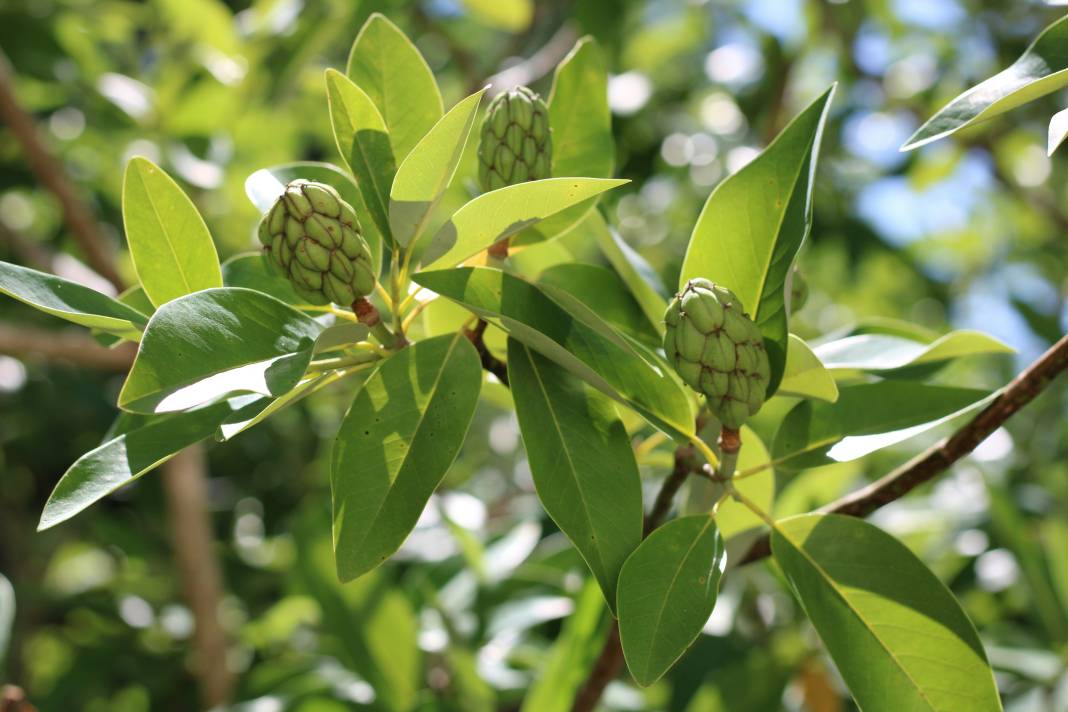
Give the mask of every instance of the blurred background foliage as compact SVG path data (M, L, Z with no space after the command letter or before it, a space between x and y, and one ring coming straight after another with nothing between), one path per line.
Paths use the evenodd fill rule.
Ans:
M601 203L612 225L673 284L693 222L713 185L749 160L793 114L833 81L839 82L818 174L814 231L799 260L812 294L791 329L810 339L876 316L897 317L937 330L978 327L1016 347L1018 356L969 360L940 375L946 382L995 386L1005 382L1068 327L1065 233L1068 228L1068 171L1062 154L1044 155L1046 124L1067 98L1063 92L948 140L905 155L896 150L923 119L965 88L1007 66L1061 10L1033 0L575 0L446 0L363 2L344 0L3 0L0 4L0 45L14 68L16 92L121 252L120 180L126 159L140 153L161 164L195 197L224 257L252 249L257 212L244 196L244 178L259 168L297 159L337 161L324 100L323 66L343 67L355 31L372 11L384 12L413 38L440 79L447 107L492 75L540 52L552 58L533 85L547 94L550 70L578 35L594 34L611 58L610 100L617 143L617 174L634 181ZM208 446L211 514L226 592L220 617L231 638L227 662L236 679L235 710L552 710L560 690L537 684L553 669L580 669L598 651L606 620L599 594L583 578L584 567L537 503L513 415L484 401L457 465L396 560L351 586L337 585L330 554L327 459L331 437L352 392L349 386L289 409L223 447ZM175 576L161 483L154 474L59 528L34 533L41 506L65 467L98 442L112 420L121 377L58 362L0 356L0 573L12 582L17 611L8 637L9 591L0 578L0 680L19 684L39 710L187 710L196 708L193 620ZM958 595L987 645L1008 710L1068 711L1068 386L1055 386L938 483L879 512L873 521L906 540ZM620 681L609 687L603 709L688 712L853 709L835 672L770 567L761 564L731 572L705 635L669 678L644 691ZM0 128L0 259L26 264L45 248L59 274L108 288L81 263L53 195L38 186L7 126ZM778 513L804 511L883 473L934 438L934 434L856 462L779 478ZM541 249L543 262L601 257L580 230ZM19 329L57 327L12 300L1 301L0 323ZM651 492L669 464L665 449L642 468ZM120 256L119 272L133 278L129 257Z

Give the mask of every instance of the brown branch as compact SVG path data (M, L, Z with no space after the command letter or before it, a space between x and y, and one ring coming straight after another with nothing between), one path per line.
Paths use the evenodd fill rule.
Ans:
M1050 385L1068 366L1068 336L1064 336L1001 390L997 397L982 411L948 438L928 449L900 467L867 486L819 509L823 513L832 513L858 517L865 517L884 505L896 500L945 471L962 458L969 454L1011 417ZM745 564L767 557L770 553L770 539L767 535L756 541L738 564Z
M481 364L486 371L493 374L503 385L509 386L507 364L492 354L484 342L484 333L487 327L487 322L480 318L474 328L465 330L464 334L472 343L478 352Z
M88 263L94 270L109 281L120 293L124 288L123 281L114 267L111 252L98 224L83 201L61 165L46 145L33 119L20 104L15 94L13 70L6 56L0 50L0 116L11 130L24 152L29 166L41 184L54 194L61 206L66 224L84 253Z
M137 347L131 343L123 344L110 349L101 345L83 331L72 329L51 330L22 326L13 326L0 323L0 352L18 357L37 358L53 361L62 361L96 370L120 372L126 372L132 363Z
M229 702L234 686L234 677L227 663L228 639L219 619L219 605L222 598L222 578L218 561L214 554L214 538L209 513L206 468L202 446L194 445L180 452L163 466L163 481L168 509L168 521L176 563L183 590L183 596L191 610L195 623L192 645L194 670L199 684L202 707L206 709L222 706Z

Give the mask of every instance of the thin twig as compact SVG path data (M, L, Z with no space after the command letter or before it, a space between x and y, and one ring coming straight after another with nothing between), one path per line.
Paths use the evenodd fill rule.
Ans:
M484 342L484 334L487 327L487 322L480 318L473 329L465 329L464 334L472 343L478 352L483 369L495 376L504 386L509 386L507 364L492 354Z
M119 293L125 285L114 266L111 250L98 225L59 161L53 155L46 145L33 119L20 104L15 94L13 72L7 57L0 50L0 116L8 126L24 151L29 166L41 184L54 194L62 208L66 224L84 253L90 267L110 282Z
M865 517L881 507L902 497L917 487L933 479L976 448L1012 416L1031 401L1068 367L1068 336L1064 336L1001 390L998 396L982 411L948 438L928 449L900 467L867 486L819 509L820 512ZM770 553L769 537L765 536L755 542L738 564L745 564L767 557Z

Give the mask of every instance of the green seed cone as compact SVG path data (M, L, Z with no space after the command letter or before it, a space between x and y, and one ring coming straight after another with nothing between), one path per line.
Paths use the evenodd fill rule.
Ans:
M341 198L334 188L326 184L299 179L291 182L261 221L258 234L269 263L285 275L301 297L313 304L334 303L347 306L374 290L375 280L369 247L363 238L359 221L353 208Z
M671 301L665 314L666 331L663 345L667 357L685 383L706 396L710 410L724 426L736 430L763 405L770 376L769 362L761 334L756 325L743 310L742 304L731 291L704 279L694 279Z
M525 86L518 86L495 97L489 106L482 124L478 149L479 165L479 181L484 192L532 180L550 178L552 145L547 106L538 95Z

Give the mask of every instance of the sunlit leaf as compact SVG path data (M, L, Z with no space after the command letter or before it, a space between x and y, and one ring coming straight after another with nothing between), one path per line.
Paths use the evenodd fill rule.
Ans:
M1051 117L1048 129L1047 151L1047 155L1051 157L1054 152L1063 142L1068 136L1068 108L1058 112Z
M201 290L222 286L221 272L215 247L206 225L193 203L175 182L157 166L145 158L134 157L127 165L123 183L122 204L123 221L132 258L141 284L152 303L158 307L171 300Z
M389 194L396 170L395 160L385 122L369 96L344 75L332 69L327 69L325 75L331 121L338 150L355 177L369 214L382 235L389 236Z
M435 207L452 180L468 139L484 89L461 101L434 125L410 152L399 167L390 192L389 215L394 239L402 246L407 246L418 239Z
M975 628L945 585L905 546L870 523L838 515L804 515L779 522L772 535L772 551L861 709L930 712L995 712L1002 709L993 675Z
M834 403L838 397L838 388L833 376L818 356L805 342L794 334L789 334L789 348L783 378L778 392L783 395L790 395L805 398L814 398Z
M417 48L401 30L382 14L372 13L362 27L353 44L348 59L346 73L353 83L365 92L377 108L387 128L393 155L398 162L403 161L412 149L442 116L443 110L442 98L432 72Z
M765 341L771 367L768 396L776 392L784 370L788 343L788 316L785 304L785 283L795 256L811 227L813 183L823 130L834 93L833 86L797 116L759 156L718 185L709 197L694 228L680 275L680 287L692 278L705 278L731 289L760 329Z
M191 409L233 393L255 393L267 396L279 396L294 387L306 370L322 325L299 311L263 293L241 288L223 288L204 291L168 302L155 313L149 322L133 365L119 396L119 406L132 412L157 413Z
M927 343L893 335L872 333L854 335L821 344L814 349L816 355L826 368L841 372L859 371L875 373L941 363L968 356L983 354L1014 353L1013 349L997 339L977 331L958 330Z
M947 136L969 125L986 120L1060 89L1068 84L1068 57L1062 49L1068 40L1068 15L1048 26L1011 66L968 90L950 102L924 123L902 147L903 151L910 150Z

